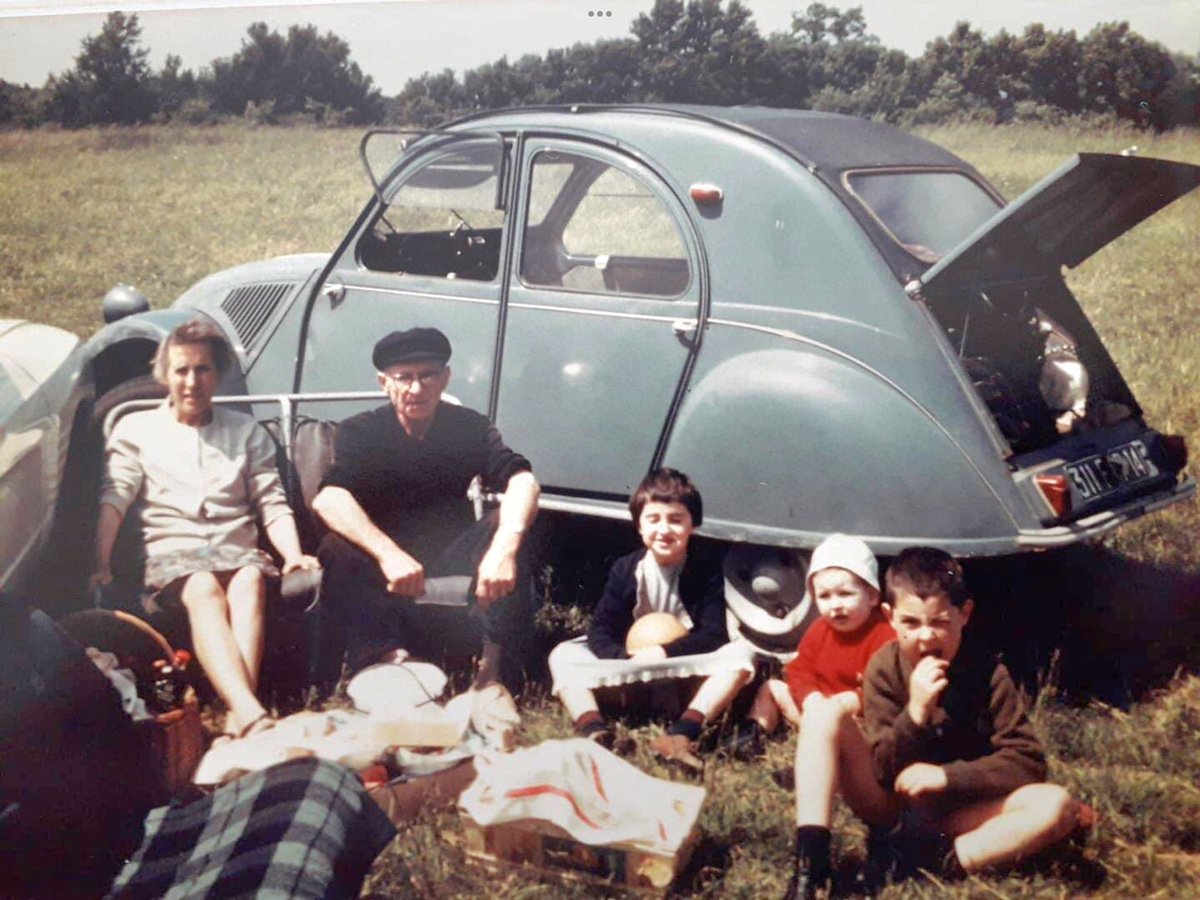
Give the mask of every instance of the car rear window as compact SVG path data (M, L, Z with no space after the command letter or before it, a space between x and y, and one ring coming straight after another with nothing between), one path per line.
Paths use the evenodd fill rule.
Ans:
M981 185L963 173L954 171L873 171L848 172L844 178L850 191L904 249L917 259L928 264L934 263L996 213L1001 206Z

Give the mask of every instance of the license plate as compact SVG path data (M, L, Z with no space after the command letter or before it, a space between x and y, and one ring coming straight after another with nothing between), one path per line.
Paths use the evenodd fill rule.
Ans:
M1160 472L1150 458L1145 444L1140 440L1135 440L1106 452L1066 465L1066 472L1079 496L1087 502L1114 491L1123 486L1139 482L1157 476Z

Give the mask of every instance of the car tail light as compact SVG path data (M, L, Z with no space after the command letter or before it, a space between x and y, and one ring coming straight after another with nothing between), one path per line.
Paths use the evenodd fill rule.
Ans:
M1035 481L1049 504L1054 511L1057 518L1064 518L1071 511L1071 497L1068 479L1065 474L1043 474L1035 476Z
M719 186L709 183L697 183L690 186L689 193L695 204L703 206L720 204L723 199L723 191Z
M1189 455L1185 437L1181 435L1162 435L1161 440L1162 448L1170 466L1178 471L1183 469L1187 464Z

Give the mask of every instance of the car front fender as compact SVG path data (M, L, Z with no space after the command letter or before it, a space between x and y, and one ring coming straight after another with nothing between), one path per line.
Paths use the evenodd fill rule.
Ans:
M103 394L116 385L131 378L147 374L157 346L174 328L203 314L195 309L168 308L150 311L121 319L102 328L85 343L83 349L85 359L93 368L97 396Z

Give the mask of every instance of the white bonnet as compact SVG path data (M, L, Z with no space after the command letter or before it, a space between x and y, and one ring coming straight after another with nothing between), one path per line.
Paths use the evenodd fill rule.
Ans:
M880 587L877 560L865 542L858 538L839 533L834 533L825 538L812 553L807 576L808 594L812 596L812 578L815 573L826 568L837 567L851 572L878 591Z

